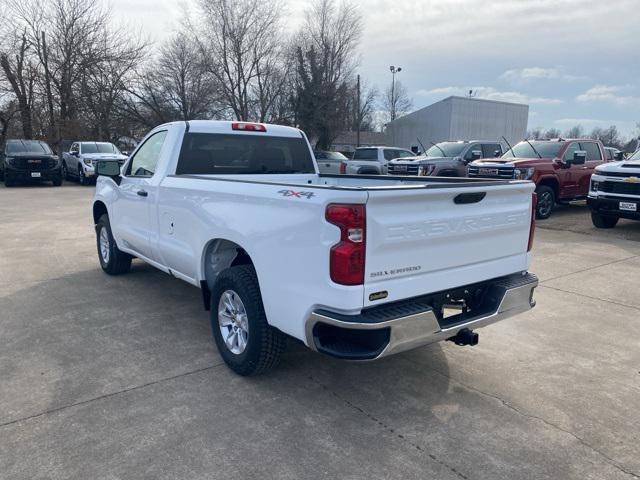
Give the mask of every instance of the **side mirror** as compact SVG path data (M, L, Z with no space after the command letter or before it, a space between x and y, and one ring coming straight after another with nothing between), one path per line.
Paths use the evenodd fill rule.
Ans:
M580 165L585 164L586 160L587 152L583 150L578 150L574 152L573 158L566 159L566 163L570 165Z
M79 155L79 151L73 151L75 152L71 152L71 156L72 155L76 157L80 156Z
M614 155L614 159L615 161L619 161L624 160L624 153L623 151L619 151Z
M471 153L471 160L477 160L482 158L482 151L480 150L473 150Z
M497 148L494 152L494 157L500 157L502 155L502 151L498 149Z
M95 165L95 171L96 175L101 176L106 176L111 178L118 183L121 175L121 168L120 163L116 160L98 160Z

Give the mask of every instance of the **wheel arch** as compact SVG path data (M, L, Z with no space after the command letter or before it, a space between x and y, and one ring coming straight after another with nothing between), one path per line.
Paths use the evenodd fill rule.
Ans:
M239 244L233 241L222 238L212 239L206 243L202 251L200 281L204 305L206 310L210 310L210 299L211 291L220 272L230 267L238 265L254 265L253 260L247 250Z
M560 191L559 184L558 180L554 177L543 177L538 181L536 186L549 186L553 191L557 201L560 197Z
M98 223L99 220L102 215L107 214L108 216L108 211L105 203L99 200L98 200L94 202L93 207L93 213L94 225Z

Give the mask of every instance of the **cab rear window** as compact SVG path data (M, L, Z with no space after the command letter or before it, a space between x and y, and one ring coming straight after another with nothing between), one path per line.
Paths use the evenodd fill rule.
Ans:
M306 141L301 137L297 138L266 136L262 134L250 135L217 134L201 133L187 133L184 138L175 174L277 174L300 173L315 173L313 161Z
M353 157L354 160L378 160L378 150L373 148L362 148L354 151Z

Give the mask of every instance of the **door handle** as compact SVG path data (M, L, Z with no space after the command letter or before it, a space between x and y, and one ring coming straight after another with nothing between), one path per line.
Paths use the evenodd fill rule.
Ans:
M148 192L147 192L143 190L139 190L138 192L137 190L137 195L141 196L142 197L146 197L148 196Z

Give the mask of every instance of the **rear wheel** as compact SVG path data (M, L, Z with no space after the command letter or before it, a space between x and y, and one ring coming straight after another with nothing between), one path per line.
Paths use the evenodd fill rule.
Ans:
M123 274L129 271L131 265L132 257L128 254L119 250L113 237L110 226L108 215L101 216L96 226L96 235L98 255L102 269L108 274L113 275Z
M592 211L591 216L593 225L597 228L604 229L609 229L615 227L620 217L614 216L609 216L600 214Z
M545 185L541 185L536 188L537 199L536 212L536 219L545 219L549 218L552 212L556 202L555 195L553 189Z
M211 322L213 335L219 351L227 366L239 375L248 376L266 372L277 365L286 344L286 338L284 334L268 324L255 271L252 265L238 265L225 270L219 274L211 295Z

